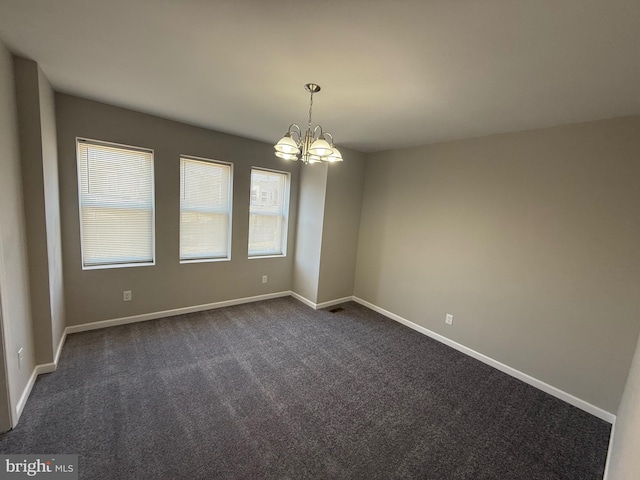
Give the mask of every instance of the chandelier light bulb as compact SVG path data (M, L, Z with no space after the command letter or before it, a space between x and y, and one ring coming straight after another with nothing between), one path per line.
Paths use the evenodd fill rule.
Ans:
M332 143L331 147L333 151L327 158L327 161L332 163L337 162L342 162L343 160L342 156L339 150Z
M310 154L317 155L323 157L330 155L333 151L328 142L324 138L322 135L321 137L314 141L309 150Z
M278 157L285 159L285 160L296 161L298 160L298 156L295 154L286 153L280 152L279 151L274 154Z
M300 153L300 149L297 144L293 139L290 132L287 132L284 137L280 139L274 147L277 152L288 154L296 154Z

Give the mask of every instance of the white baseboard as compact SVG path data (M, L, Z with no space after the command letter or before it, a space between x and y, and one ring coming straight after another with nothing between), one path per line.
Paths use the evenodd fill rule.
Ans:
M322 309L336 305L344 303L350 301L352 301L353 297L349 296L350 297L345 297L333 300L320 303L316 305L316 309Z
M18 422L23 411L29 396L34 385L38 374L37 371L37 365L33 371L27 382L23 391L16 405L15 418L12 419L12 428L15 428Z
M612 449L615 435L616 425L616 419L613 422L609 440L607 455L605 466L604 474L603 476L603 480L608 480L610 464L611 457L612 453Z
M55 371L57 367L57 363L52 362L45 364L40 364L35 366L16 405L15 418L12 418L12 428L14 428L18 423L36 380L39 375Z
M354 296L352 300L415 330L501 371L556 397L601 419L613 424L617 416L544 382L467 347L417 324L362 299Z
M308 306L314 309L320 309L347 302L354 298L350 296L317 304L294 292L290 291L282 291L274 293L236 299L218 302L149 313L76 325L66 327L56 355L56 365L58 360L62 347L67 335L69 334L127 324L184 314L255 302L276 298L291 296Z
M292 297L298 300L308 306L314 309L317 309L317 304L307 299L299 294L295 292L291 291L290 294Z
M77 325L68 326L65 330L65 334L69 334L127 324L156 319L189 313L221 308L236 305L288 296L292 293L289 291L283 291L274 293L236 299L199 305L149 313L100 321Z
M64 344L66 340L67 332L67 328L65 328L61 337L57 348L55 354L54 358L54 362L53 362L56 366L57 367L62 350Z
M292 291L290 295L303 303L308 306L316 310L323 309L332 306L344 303L353 300L352 296L345 297L324 302L319 303L315 303L311 301L297 293Z
M56 371L57 367L57 363L51 362L49 363L36 365L35 369L34 370L37 376L38 375L49 373Z
M15 428L18 423L36 380L39 375L54 372L57 368L59 359L66 336L66 329L62 336L56 351L54 362L43 364L39 364L35 366L23 391L16 405L15 418L12 418L12 428Z

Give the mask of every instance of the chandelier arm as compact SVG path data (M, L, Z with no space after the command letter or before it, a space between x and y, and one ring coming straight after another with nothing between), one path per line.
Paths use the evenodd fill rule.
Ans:
M302 137L300 128L297 124L293 123L288 127L288 133L293 136L293 134L296 134L298 138L296 143L301 143Z
M323 131L321 125L317 125L313 130L313 138L316 139L320 138L323 135ZM319 133L316 137L316 132L318 131L319 128Z
M323 135L328 136L329 136L331 140L330 145L333 145L334 144L334 140L332 134L331 134L328 132L323 132Z

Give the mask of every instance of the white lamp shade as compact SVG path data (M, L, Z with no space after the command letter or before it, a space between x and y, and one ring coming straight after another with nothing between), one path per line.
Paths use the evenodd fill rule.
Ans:
M322 161L322 159L320 156L316 155L309 155L308 160L308 162L309 164L314 163L318 163Z
M282 158L286 160L290 160L294 161L298 160L298 156L294 154L284 153L278 151L274 154L278 157Z
M320 157L324 157L330 155L332 152L332 148L324 138L321 137L314 141L309 149L309 154L316 155Z
M291 154L295 155L300 153L300 149L296 143L288 133L282 138L278 142L278 143L274 145L275 150L282 153L287 154Z
M342 162L343 160L342 156L339 150L333 145L331 145L331 147L333 151L333 153L328 156L327 159L328 162Z

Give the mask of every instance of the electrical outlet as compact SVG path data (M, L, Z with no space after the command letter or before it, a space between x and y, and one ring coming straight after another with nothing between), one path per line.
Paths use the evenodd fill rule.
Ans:
M22 347L18 350L17 354L18 358L18 365L19 369L21 369L24 358L23 348Z
M265 284L268 282L268 277L267 275L263 275L262 278L262 283Z
M123 291L123 301L131 301L132 299L132 291Z
M445 321L446 324L451 325L453 324L453 320L454 316L450 314L446 314Z

